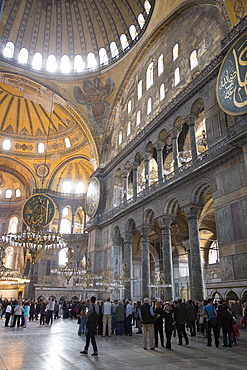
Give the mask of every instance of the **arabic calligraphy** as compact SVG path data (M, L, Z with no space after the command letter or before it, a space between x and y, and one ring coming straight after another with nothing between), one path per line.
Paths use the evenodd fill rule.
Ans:
M229 114L238 115L243 114L247 112L247 32L237 41L229 51L226 56L222 64L218 78L217 83L217 96L219 104L224 111Z
M25 203L23 209L23 219L27 226L33 226L44 227L48 225L52 220L54 216L55 212L55 208L52 199L45 195L41 194L37 194L35 195L30 197Z

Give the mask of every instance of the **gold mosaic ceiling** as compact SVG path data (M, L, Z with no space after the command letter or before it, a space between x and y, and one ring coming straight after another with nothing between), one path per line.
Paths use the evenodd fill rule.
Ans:
M129 26L134 25L139 39L143 31L140 26L138 20L140 13L143 15L145 22L150 20L144 6L146 0L50 0L14 0L12 1L5 1L4 9L0 23L0 39L3 48L9 40L14 43L15 47L13 58L17 60L19 51L23 48L27 48L31 59L36 52L42 53L44 63L50 54L54 54L58 60L64 55L68 55L72 62L75 55L81 55L85 61L88 53L93 52L98 59L99 53L100 48L105 48L110 61L111 53L110 46L111 42L115 41L119 52L122 51L120 36L125 33L129 44L133 44ZM155 0L149 0L152 10Z

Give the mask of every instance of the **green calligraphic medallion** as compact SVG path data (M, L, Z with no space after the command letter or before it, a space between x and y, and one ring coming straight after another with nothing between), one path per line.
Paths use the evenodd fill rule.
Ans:
M42 228L48 225L53 220L55 213L55 205L52 199L46 195L42 194L35 194L27 199L23 207L23 219L26 225L32 228L37 226Z
M90 217L94 217L98 209L100 198L100 184L99 180L95 177L93 178L92 178L88 186L86 201L86 207L87 215Z
M222 110L231 115L241 115L247 112L247 33L244 33L241 38L237 40L228 52L223 61L220 69L217 81L217 96L218 102Z

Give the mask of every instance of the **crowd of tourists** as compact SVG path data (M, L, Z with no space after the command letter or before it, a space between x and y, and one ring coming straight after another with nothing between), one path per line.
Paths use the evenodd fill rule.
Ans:
M78 335L86 335L86 341L85 349L81 353L86 354L91 339L94 350L94 356L98 355L95 335L108 336L114 335L121 336L132 336L134 327L136 334L143 334L143 348L153 350L160 345L171 351L171 336L178 337L178 345L189 345L189 337L202 336L207 340L206 345L211 347L213 334L215 346L219 348L219 339L222 333L223 347L229 347L236 346L239 335L238 325L236 316L227 304L222 301L215 302L210 298L201 302L197 302L190 300L186 301L181 299L171 302L158 300L152 301L146 298L142 302L138 301L132 304L129 300L117 300L111 301L109 297L104 301L96 301L95 296L85 301L58 302L52 296L45 300L36 301L27 299L21 300L0 300L0 318L5 317L5 327L27 327L29 321L38 320L40 325L52 325L54 319L63 318L76 319L78 324ZM241 316L242 325L247 330L247 302L245 302Z
M222 347L229 347L236 346L239 335L237 319L234 313L227 304L221 301L213 304L213 299L209 299L202 302L196 302L191 300L185 301L179 299L173 302L151 301L146 297L143 302L138 301L132 305L128 300L116 300L111 302L109 297L105 302L101 301L96 301L92 304L89 300L78 304L77 313L79 327L78 331L78 335L86 335L87 341L87 345L85 350L80 353L87 354L89 342L89 339L93 337L92 343L95 348L95 335L108 336L115 334L119 336L125 335L132 336L133 326L137 329L136 334L143 334L143 347L146 351L149 342L150 350L154 350L159 345L167 349L171 350L171 341L172 335L178 338L178 345L189 345L189 337L202 336L206 339L206 345L212 347L212 336L213 334L215 346L219 348L219 339L222 334ZM88 334L87 322L92 312L91 306L97 307L98 317L95 327L91 328L91 333ZM247 318L247 303L245 303L243 310L242 321L247 332L247 321L244 323Z

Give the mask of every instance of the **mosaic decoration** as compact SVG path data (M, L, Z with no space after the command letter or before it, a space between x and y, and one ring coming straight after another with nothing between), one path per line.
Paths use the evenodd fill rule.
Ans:
M16 149L20 149L24 151L29 150L31 151L33 148L34 147L30 144L31 145L21 144L17 143L15 146Z
M95 78L93 83L88 80L84 80L83 83L82 89L76 85L74 88L74 94L77 101L79 103L87 106L88 114L91 121L94 126L97 130L99 134L103 133L110 107L110 104L106 101L106 97L112 93L114 86L114 81L110 78L107 79L104 86L99 78Z
M236 18L240 20L241 19L242 19L245 14L245 11L243 1L237 0L232 0L233 5Z
M45 164L39 165L34 164L34 165L36 172L36 173L38 177L43 178L47 177L49 173L49 169L50 165Z

